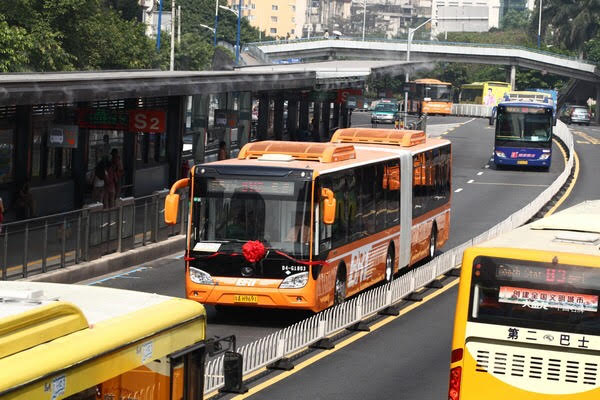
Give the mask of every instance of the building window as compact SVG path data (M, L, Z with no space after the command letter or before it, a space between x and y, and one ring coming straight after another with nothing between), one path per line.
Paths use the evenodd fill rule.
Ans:
M277 22L278 20L279 19L275 16L271 16L271 22Z
M292 11L295 12L296 10L296 6L294 5L290 5Z
M291 29L290 33L293 34L295 34L295 29Z
M251 4L251 9L254 9L252 10L256 9L256 4L254 3Z
M291 20L294 24L295 22L295 17L292 17Z
M273 4L272 7L272 11L278 11L278 5Z
M270 33L275 34L277 33L277 28L270 28Z

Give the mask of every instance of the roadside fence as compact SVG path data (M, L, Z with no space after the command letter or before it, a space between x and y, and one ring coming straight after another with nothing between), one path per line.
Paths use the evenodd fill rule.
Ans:
M451 113L453 114L451 115L462 116L478 117L489 118L492 114L493 106L482 105L474 104L453 104Z
M246 375L266 366L283 360L287 357L308 346L320 343L339 331L353 326L365 319L385 310L404 299L416 290L427 285L442 275L461 266L463 252L467 248L517 228L535 216L559 191L567 181L573 168L573 138L566 125L559 121L554 130L554 135L561 139L568 150L568 160L563 171L556 180L530 203L501 222L472 239L438 256L428 263L399 277L388 284L367 291L343 303L323 311L311 317L237 349L243 355L243 374ZM205 380L205 393L211 392L224 386L223 356L207 361Z

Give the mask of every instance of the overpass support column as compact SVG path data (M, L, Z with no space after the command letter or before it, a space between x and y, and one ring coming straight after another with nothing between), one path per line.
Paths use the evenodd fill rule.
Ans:
M340 127L343 128L348 128L349 126L349 111L347 107L345 102L341 104L340 111L340 119L341 119L340 123Z
M510 68L510 80L511 88L512 90L516 90L516 67L515 65L511 65Z
M306 133L308 131L309 123L309 101L305 99L301 100L300 101L299 124L299 129L302 133Z
M322 104L321 126L320 133L320 138L325 138L325 142L329 140L330 119L330 115L331 103L328 101L324 101Z
M340 103L336 102L335 101L333 109L333 113L332 128L339 128L340 126Z
M284 102L283 98L281 94L277 94L274 99L274 134L276 140L283 140L283 129L284 123L283 125Z
M296 140L296 134L298 127L298 100L294 98L288 98L288 107L287 122L286 127L287 125L287 130L290 140Z
M258 123L257 130L257 140L266 140L268 136L269 114L269 105L270 99L268 94L262 93L259 97Z
M205 140L208 127L209 107L210 94L201 94L192 96L192 107L191 126L193 134L192 150L194 162L197 164L204 163L205 151L206 144Z

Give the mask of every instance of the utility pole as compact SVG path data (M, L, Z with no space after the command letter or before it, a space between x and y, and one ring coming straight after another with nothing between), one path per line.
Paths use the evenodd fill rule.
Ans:
M170 71L174 71L174 58L175 38L175 26L176 10L175 1L177 0L172 0L171 21L171 37L170 58Z
M363 0L363 22L362 37L362 41L365 41L365 37L366 21L366 1L368 0Z
M159 10L158 15L157 32L156 49L160 51L161 37L161 29L162 9L162 0L159 0Z
M541 46L541 30L542 14L543 0L539 0L539 14L538 29L537 46L539 50Z
M180 44L181 42L181 6L178 6L177 15L177 43Z
M216 48L217 44L217 37L218 19L219 1L220 0L215 0L215 15L214 34L214 45Z

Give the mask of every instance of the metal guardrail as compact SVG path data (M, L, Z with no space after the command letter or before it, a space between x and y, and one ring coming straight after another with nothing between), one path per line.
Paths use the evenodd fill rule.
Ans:
M3 224L0 236L0 280L25 278L34 274L44 273L71 265L93 260L112 253L121 252L148 244L162 241L173 235L185 232L188 214L187 195L182 194L180 201L180 224L169 226L164 223L164 199L168 191L162 190L148 196L137 198L121 198L113 209L104 209L101 203L91 204L79 210L21 221Z
M499 49L508 49L521 50L533 52L538 54L556 57L569 60L578 61L587 64L592 64L577 57L549 51L540 50L534 47L502 44L477 43L467 42L456 42L429 40L413 40L410 44L415 45L423 44L428 45L441 45L461 47L475 47L480 48L484 47ZM312 42L327 40L354 41L358 41L363 42L362 37L343 36L336 39L331 37L327 38L320 36L316 37L285 40L254 42L247 43L246 46L256 46L256 47L273 45ZM407 43L406 39L369 38L367 38L364 42Z
M389 284L372 289L342 304L332 307L296 324L241 347L237 351L243 355L243 375L248 374L274 362L278 361L295 352L355 324L400 301L416 290L428 284L441 275L460 266L464 250L472 246L517 228L532 218L544 205L548 203L567 181L573 167L573 138L566 125L559 121L555 129L555 133L569 149L569 158L563 171L558 178L533 201L498 224L472 239L438 256L428 263L394 280ZM225 357L219 357L206 362L205 394L218 389L224 385L223 361Z

